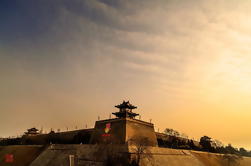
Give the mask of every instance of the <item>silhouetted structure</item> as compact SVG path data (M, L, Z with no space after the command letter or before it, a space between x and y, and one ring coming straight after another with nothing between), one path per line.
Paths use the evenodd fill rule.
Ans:
M126 102L124 101L120 104L114 107L119 108L119 112L112 113L118 118L116 118L96 121L93 133L92 134L90 142L92 144L128 144L128 140L130 140L133 138L141 138L139 139L148 138L149 140L149 145L152 146L157 146L157 140L156 135L154 131L154 125L151 123L136 119L135 120L135 116L140 115L131 111L137 108L138 107L134 106L128 101Z
M39 130L35 128L31 128L26 130L28 131L24 133L26 134L24 135L30 136L34 136L39 134L38 131Z
M38 133L38 129L34 128L28 129L21 138L11 139L5 139L0 141L0 145L17 144L74 144L128 144L128 141L137 138L141 139L148 138L149 146L156 146L169 147L176 148L181 145L187 144L188 140L174 137L167 136L166 134L162 134L154 131L154 124L140 120L134 118L140 114L138 114L131 111L137 108L128 101L124 101L120 104L115 106L120 111L112 113L117 117L104 120L100 120L96 121L94 128L77 130L72 131L58 132L51 132L47 134Z
M140 114L137 114L132 111L138 107L133 105L128 101L124 101L120 104L115 106L120 111L112 113L117 117L103 120L96 121L94 128L77 130L72 131L58 132L51 131L50 133L46 134L39 133L37 128L31 128L27 130L22 137L18 138L12 138L0 140L0 145L28 144L38 144L42 145L47 144L112 144L128 144L129 140L137 138L142 140L146 138L148 139L148 145L153 146L169 147L170 148L194 149L198 150L201 149L199 142L183 138L172 136L154 131L154 124L140 120L134 118Z
M115 106L117 108L119 108L119 112L115 112L111 114L115 114L114 115L119 118L124 118L128 117L130 118L134 118L139 115L139 114L132 112L132 110L137 108L138 107L134 106L128 101L127 102L123 101L124 102L120 104Z

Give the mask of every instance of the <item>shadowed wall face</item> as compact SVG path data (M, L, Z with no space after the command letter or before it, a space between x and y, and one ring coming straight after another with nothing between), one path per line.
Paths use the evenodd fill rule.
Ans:
M40 146L36 145L38 146L6 146L0 147L0 165L3 166L15 165L20 166L26 166L32 163L32 161L36 159L46 148L45 146ZM5 162L5 156L8 154L13 156L13 159L11 163Z
M95 125L91 138L90 143L93 144L125 144L126 130L126 120L124 119L110 119L112 120L96 121Z

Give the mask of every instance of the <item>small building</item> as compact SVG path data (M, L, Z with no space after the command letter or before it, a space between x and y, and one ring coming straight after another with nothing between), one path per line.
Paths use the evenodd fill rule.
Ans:
M38 129L34 128L30 128L29 130L28 128L26 133L25 131L25 135L28 136L35 136L39 134Z

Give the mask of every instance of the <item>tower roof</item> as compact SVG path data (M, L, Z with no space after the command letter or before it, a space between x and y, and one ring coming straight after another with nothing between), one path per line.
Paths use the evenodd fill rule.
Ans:
M28 131L24 133L27 135L35 135L39 134L38 131L39 130L35 128L31 128L26 130Z
M135 109L138 107L132 105L129 101L125 102L127 101L122 101L124 102L120 104L115 106L116 108L120 108L121 109L122 108Z
M27 129L27 131L35 131L35 132L39 130L37 129L33 127L34 128Z
M121 104L114 106L117 108L119 108L119 112L115 112L111 114L114 114L116 117L121 118L125 118L127 117L132 118L136 118L134 117L140 115L131 111L133 110L131 109L136 109L137 107L132 105L129 101L125 102L127 101L123 101Z

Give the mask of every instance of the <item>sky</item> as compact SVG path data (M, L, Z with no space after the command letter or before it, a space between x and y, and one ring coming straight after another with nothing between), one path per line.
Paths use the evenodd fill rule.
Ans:
M161 132L166 128L172 128L186 134L191 138L198 139L205 135L221 141L226 145L230 142L233 146L242 147L251 150L251 104L250 100L251 94L251 0L245 0L138 0L52 0L11 0L0 0L0 137L4 137L21 135L27 128L36 127L47 132L51 129L64 131L68 128L72 130L78 128L93 127L95 122L98 118L105 119L113 112L117 111L114 106L126 100L137 106L136 112L141 114L141 119L147 121L151 119L155 126L155 130Z

